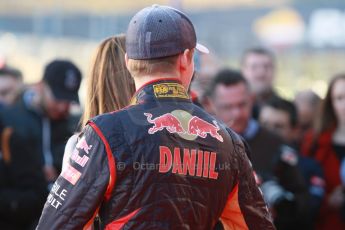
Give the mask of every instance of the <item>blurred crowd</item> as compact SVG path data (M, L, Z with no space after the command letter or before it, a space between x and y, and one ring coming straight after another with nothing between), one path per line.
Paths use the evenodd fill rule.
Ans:
M243 137L247 142L251 151L251 159L256 175L257 183L261 188L265 199L271 211L277 229L345 229L345 185L344 181L345 128L345 73L334 76L329 84L326 96L323 100L310 89L296 93L294 100L290 101L283 98L274 90L275 66L275 57L270 51L262 48L253 48L245 51L241 60L241 70L226 69L222 70L215 75L206 89L201 95L201 103L206 110L224 122Z
M345 229L345 73L332 76L325 98L321 98L311 90L297 92L293 101L284 99L275 91L274 86L276 58L272 52L263 48L250 48L243 53L240 70L224 68L214 75L201 80L197 69L194 75L193 82L203 81L203 90L190 90L191 100L222 121L245 139L251 152L250 157L255 173L256 180L262 191L273 217L276 229ZM111 38L106 40L100 45L89 81L86 99L84 118L79 114L71 114L71 108L79 103L78 93L82 78L81 73L77 66L68 60L54 60L46 66L41 81L27 86L20 71L2 62L0 68L0 129L1 133L0 184L0 229L33 229L36 225L49 191L60 173L63 166L64 149L68 138L77 133L90 117L126 106L134 92L134 83L128 78L105 79L97 76L111 75L115 73L128 74L124 69L125 63L112 63L108 61L115 58L109 50L115 50L117 55L125 55L124 47ZM51 205L59 206L59 200L50 200ZM113 66L122 66L121 70ZM110 104L111 108L104 107Z

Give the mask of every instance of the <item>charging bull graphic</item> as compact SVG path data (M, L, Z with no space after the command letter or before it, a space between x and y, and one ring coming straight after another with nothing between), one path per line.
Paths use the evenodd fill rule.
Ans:
M201 137L205 139L208 133L211 137L215 138L221 142L223 142L223 138L218 132L220 129L216 121L213 121L214 125L211 124L203 120L196 116L193 116L188 125L188 133L192 135L196 135Z
M159 131L162 131L164 128L171 133L183 133L185 132L180 122L175 116L170 113L167 113L160 116L156 118L152 119L152 114L148 113L144 113L144 114L147 118L147 121L150 123L155 125L149 129L148 132L149 134L153 134Z
M148 134L153 134L164 129L171 133L176 133L183 138L188 138L188 140L193 140L197 137L206 138L208 134L212 137L217 139L218 141L223 142L223 138L218 132L220 129L216 121L213 121L214 125L196 116L193 116L186 112L184 113L189 115L188 116L183 118L177 113L173 113L177 111L173 111L172 113L167 113L160 116L156 118L152 119L152 113L144 113L149 123L153 124L155 125L148 130Z

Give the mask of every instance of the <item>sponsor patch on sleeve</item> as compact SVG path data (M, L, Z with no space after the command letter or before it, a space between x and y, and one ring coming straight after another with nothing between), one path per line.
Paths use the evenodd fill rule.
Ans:
M62 170L61 176L73 185L75 185L79 179L81 175L81 173L76 169L75 168L68 164L66 168L65 168L63 172Z
M63 204L68 193L67 189L61 188L61 187L56 180L53 186L49 195L47 199L47 201L50 205L56 209L57 209Z
M87 141L86 141L85 137L82 137L78 142L76 146L77 149L80 149L84 151L88 154L92 147L92 145L88 145Z

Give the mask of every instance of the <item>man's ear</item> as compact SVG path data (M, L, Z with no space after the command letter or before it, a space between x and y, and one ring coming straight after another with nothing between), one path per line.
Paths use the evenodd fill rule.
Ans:
M190 50L191 49L186 49L182 54L181 56L180 54L180 68L185 69L190 65L193 60L193 55L194 49Z
M186 50L179 56L180 68L180 69L185 70L187 66L187 58L186 54L188 51L188 49Z

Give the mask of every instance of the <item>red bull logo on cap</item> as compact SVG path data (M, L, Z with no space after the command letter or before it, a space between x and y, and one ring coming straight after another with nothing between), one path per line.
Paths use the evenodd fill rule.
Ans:
M151 118L154 116L150 113L143 113L147 118L148 122L154 125L153 127L149 128L148 133L153 134L157 132L166 129L170 133L177 133L181 137L188 140L195 140L197 137L206 138L208 135L216 139L221 142L223 142L223 137L219 133L220 128L215 120L212 124L196 116L193 116L189 113L185 111L181 110L176 110L172 112L164 114L155 118Z

